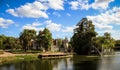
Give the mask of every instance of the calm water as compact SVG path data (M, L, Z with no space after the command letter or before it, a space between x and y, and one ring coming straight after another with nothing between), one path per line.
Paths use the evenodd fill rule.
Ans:
M88 57L74 56L73 58L57 59L51 59L47 60L47 59L35 61L31 61L27 62L29 61L18 63L14 63L0 66L0 70L120 70L120 52L116 52L115 56L105 57L101 58L103 57Z

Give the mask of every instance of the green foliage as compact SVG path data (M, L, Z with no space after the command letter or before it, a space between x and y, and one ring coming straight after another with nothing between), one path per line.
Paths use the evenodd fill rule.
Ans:
M57 38L57 42L59 48L60 47L62 46L62 42L63 40L59 38L58 40Z
M110 33L106 33L108 32L104 33L104 36L100 36L95 39L94 41L94 45L100 50L102 51L100 52L104 52L104 51L104 50L113 49L115 46L115 40L111 37ZM112 51L108 51L111 53L112 53ZM109 53L107 52L105 52L105 53Z
M0 49L6 48L5 47L5 42L7 37L3 35L0 35Z
M115 44L115 40L111 37L110 33L106 33L108 32L104 33L103 39L104 37L103 46L103 47L107 49L108 48L113 48Z
M92 42L92 38L95 37L96 37L97 33L95 32L94 25L93 26L92 21L90 21L86 18L84 18L77 24L78 28L75 29L75 32L72 38L71 37L71 42L73 49L74 47L74 52L76 52L78 54L89 54L90 53L92 49L92 44L93 46Z
M52 35L48 29L46 27L43 31L44 35L44 40L43 38L44 44L42 45L46 48L44 49L48 51L49 50L50 50L52 42Z
M20 48L19 45L20 47L19 39L18 38L3 36L5 35L0 35L0 49L11 49Z
M36 31L34 30L25 29L20 35L20 41L23 47L23 48L25 51L31 49L32 45L32 43L31 42L35 40L36 36Z
M37 42L40 48L44 47L43 46L43 44L44 40L43 42L44 35L43 31L39 31L39 33L37 37Z
M52 35L48 29L46 28L42 31L40 31L37 38L38 38L38 42L39 46L43 48L47 51L49 51L51 47L52 41Z

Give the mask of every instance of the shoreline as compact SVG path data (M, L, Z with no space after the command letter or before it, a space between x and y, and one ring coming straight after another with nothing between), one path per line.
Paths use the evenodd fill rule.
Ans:
M40 58L38 58L40 54L41 55L47 55L50 54L48 55L55 54L64 54L60 52L55 52L57 53L53 52L49 52L37 53L28 53L16 54L8 52L5 52L4 50L3 54L0 54L0 65L2 65L16 62L29 61L36 60L40 60ZM92 58L97 57L97 58L102 56L90 55L78 55L79 57L86 58ZM106 55L108 56L104 55L103 57L108 57L113 56L115 55ZM74 53L72 57L75 57L77 55L75 54L74 56Z
M2 65L10 63L18 62L25 61L38 60L39 59L38 56L39 54L38 53L34 54L30 53L26 54L22 53L24 54L15 54L7 52L2 53L4 54L0 54L0 65Z

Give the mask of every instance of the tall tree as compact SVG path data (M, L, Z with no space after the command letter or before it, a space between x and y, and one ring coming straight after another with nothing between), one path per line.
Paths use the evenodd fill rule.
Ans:
M37 37L37 42L40 48L43 48L44 39L43 41L44 38L44 34L43 31L39 31L39 33Z
M52 39L52 34L50 32L46 27L43 31L44 35L43 39L44 43L43 46L47 52L48 51L51 49Z
M45 51L49 51L51 47L52 41L52 35L48 29L46 27L43 31L39 31L39 33L37 37L37 39L38 43L41 48L45 49Z
M71 37L71 42L73 49L74 47L74 52L76 52L78 54L89 54L91 52L93 44L92 41L93 38L96 37L97 33L95 31L94 24L93 26L92 21L88 20L87 18L83 18L77 25L78 29L77 27L74 31L74 34L72 38Z
M34 41L36 37L36 31L34 30L25 29L22 33L21 31L20 38L20 40L22 44L23 48L25 51L29 49L31 49L32 45L32 41Z

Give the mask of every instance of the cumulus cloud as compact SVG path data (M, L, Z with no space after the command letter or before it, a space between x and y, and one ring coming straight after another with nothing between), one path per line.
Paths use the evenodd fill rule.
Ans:
M70 37L71 37L71 36L73 32L73 28L74 30L75 26L64 26L61 24L56 23L51 20L47 20L41 23L44 23L42 24L39 22L34 22L31 24L24 24L26 25L22 26L22 29L33 29L37 31L37 35L38 34L40 30L44 30L44 27L48 28L53 34L54 37L57 38L62 36L63 37L67 36ZM55 34L55 35L54 36L54 34Z
M109 4L115 0L96 0L92 3L90 5L89 0L74 0L76 1L71 1L69 4L71 5L71 9L75 10L80 9L84 9L88 10L89 8L98 9L107 9Z
M102 34L106 32L110 33L113 38L117 40L120 40L120 30L110 29L106 29L108 30L102 30L96 31L100 34L98 35L104 35Z
M120 17L120 7L114 7L114 8L107 11L98 15L94 16L87 16L88 19L92 20L96 27L99 28L103 28L112 29L113 27L109 24L119 24L120 26L120 19L119 21Z
M0 27L2 28L6 28L10 25L14 24L14 21L9 19L0 18Z
M61 26L63 25L52 22L52 20L48 20L44 23L46 23L46 27L51 31L60 31L61 30Z
M66 28L62 29L62 32L66 32L73 33L73 31L75 28L75 26L70 26L72 27L64 27Z
M91 4L91 7L95 9L107 9L109 4L115 0L95 0L95 2Z
M64 0L37 0L39 1L35 1L32 3L26 3L25 5L21 5L20 7L13 9L8 9L5 11L12 15L16 17L21 17L36 18L40 18L40 17L44 18L48 18L48 16L46 12L48 9L60 10L64 10L63 4L64 6L63 2L64 4Z
M78 9L79 3L78 1L71 1L69 4L71 5L71 9L76 10Z
M64 4L64 0L36 0L43 3L44 3L50 8L54 9L55 10L64 10L64 6L63 8Z
M48 4L50 8L57 10L64 10L63 4L64 6L64 0L48 0L48 3L50 4Z
M38 18L43 17L44 18L48 18L48 16L45 11L46 10L48 9L46 6L41 3L37 1L36 1L32 3L26 3L26 4L14 9L9 9L5 11L7 12L13 15L13 16L20 17L25 17Z
M33 29L37 31L45 29L40 27L42 24L38 22L34 22L31 24L26 24L21 28L24 29Z

